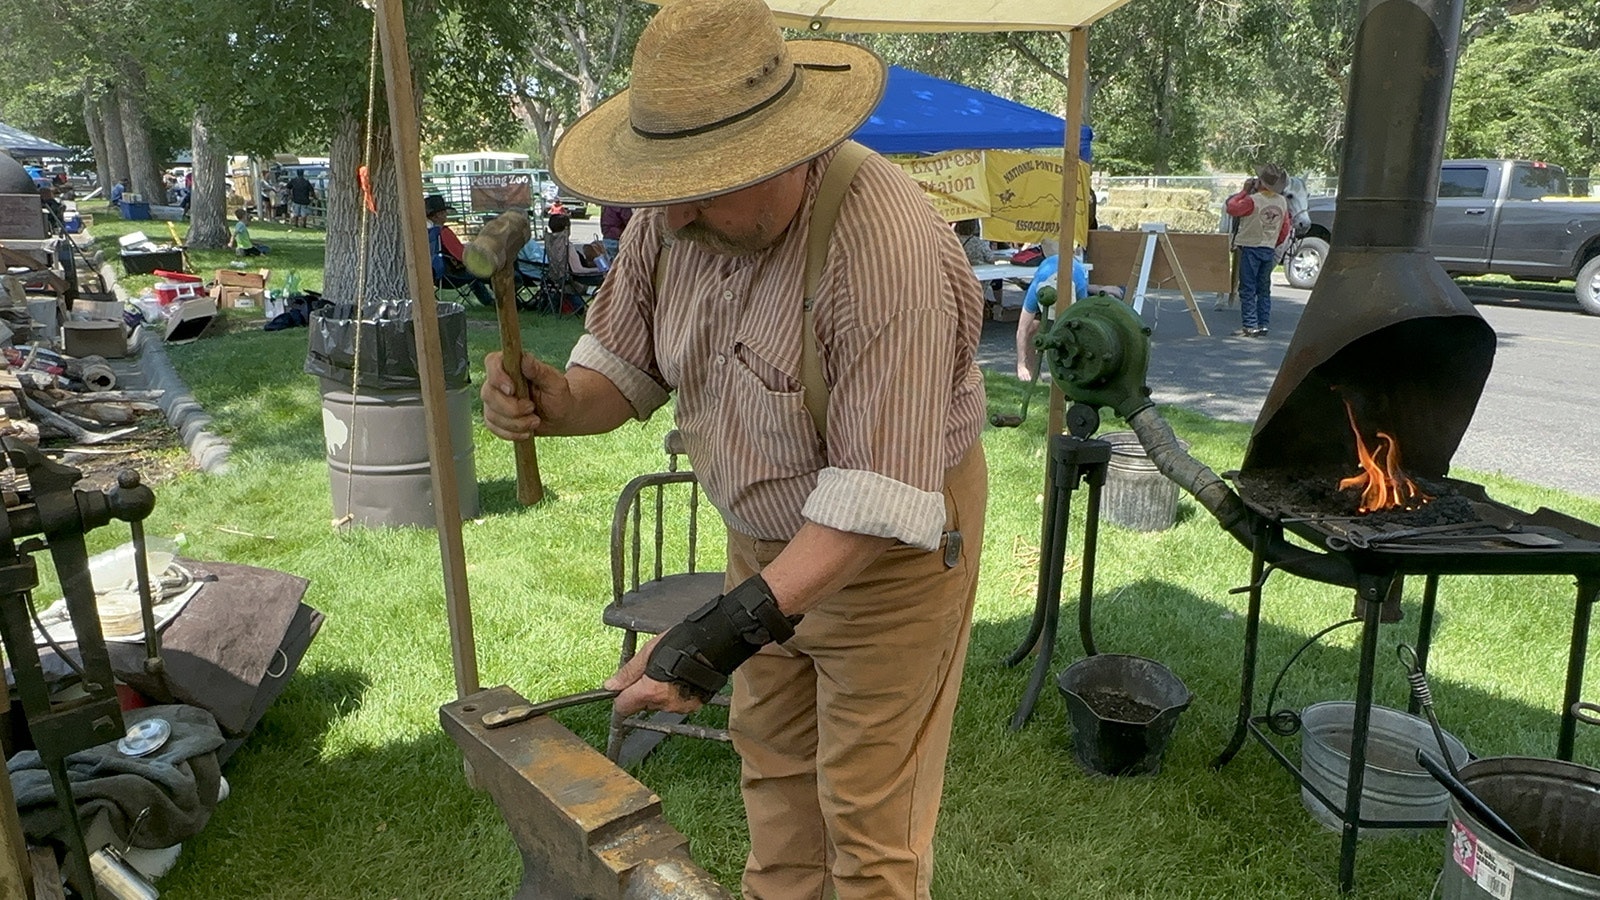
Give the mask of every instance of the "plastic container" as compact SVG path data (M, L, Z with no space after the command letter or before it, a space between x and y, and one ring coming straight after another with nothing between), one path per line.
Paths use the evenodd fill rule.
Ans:
M130 541L110 550L95 555L88 560L91 579L97 593L103 594L126 589L135 585L136 574L134 544ZM148 573L151 580L158 579L175 560L179 544L174 540L162 537L147 536L145 540Z
M1115 776L1157 774L1181 713L1192 703L1193 695L1176 675L1158 662L1137 656L1100 653L1075 662L1058 676L1058 685L1067 702L1074 756L1079 765L1091 773Z
M1399 710L1373 704L1368 724L1366 758L1359 817L1369 822L1444 821L1449 799L1446 789L1416 762L1416 750L1426 749L1438 756L1439 747L1427 720ZM1302 711L1302 771L1307 780L1332 802L1344 804L1348 791L1355 704L1349 701L1331 701L1311 705ZM1325 828L1341 831L1344 823L1338 813L1321 804L1306 788L1301 791L1302 804ZM1464 744L1446 731L1444 739L1457 766L1465 765L1470 756ZM1361 837L1415 834L1413 830L1384 828L1360 831Z
M200 285L192 282L159 282L154 287L155 296L161 306L165 306L177 301L198 297L200 292Z

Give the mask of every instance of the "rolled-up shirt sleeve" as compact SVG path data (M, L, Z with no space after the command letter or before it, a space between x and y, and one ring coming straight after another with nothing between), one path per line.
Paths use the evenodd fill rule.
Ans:
M582 335L569 356L568 365L594 370L610 380L630 403L637 418L644 420L667 402L670 393L659 369L652 340L655 311L654 269L660 246L660 223L652 218L646 227L626 230L613 267L598 291L585 318L586 334Z
M669 400L669 394L652 376L605 347L600 340L590 334L583 334L575 346L568 360L569 368L575 366L594 370L612 382L629 402L638 420L646 419Z
M899 203L862 195L860 179L847 201L830 252L840 254L836 265L830 260L833 313L830 334L822 335L829 354L825 364L832 384L828 409L827 462L802 510L805 519L840 530L896 539L921 549L937 549L945 526L944 476L971 444L983 406L982 380L972 362L982 302L981 292L959 243L918 195ZM866 191L917 190L914 186L867 179ZM849 215L852 204L865 199L875 218Z
M807 520L835 529L879 537L889 537L925 550L937 549L944 530L945 508L942 492L923 491L875 472L831 467L819 471L817 486L807 499L802 513Z

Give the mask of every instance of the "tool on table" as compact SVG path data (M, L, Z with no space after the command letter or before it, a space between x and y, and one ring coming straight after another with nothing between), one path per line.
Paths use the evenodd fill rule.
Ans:
M464 249L464 264L474 276L490 279L495 298L501 341L503 370L511 380L515 396L520 399L530 399L530 389L520 367L523 352L516 301L513 269L518 253L531 237L531 224L526 214L519 211L508 211L489 221ZM516 468L519 501L526 506L538 503L543 497L536 450L532 437L513 443Z
M1486 538L1502 539L1508 535L1501 533L1486 535L1456 535L1451 533L1487 527L1485 522L1469 522L1420 527L1385 530L1363 525L1343 526L1344 534L1328 537L1325 542L1328 549L1341 553L1352 548L1367 549L1373 544L1409 540L1430 535L1450 535L1446 540L1464 540Z

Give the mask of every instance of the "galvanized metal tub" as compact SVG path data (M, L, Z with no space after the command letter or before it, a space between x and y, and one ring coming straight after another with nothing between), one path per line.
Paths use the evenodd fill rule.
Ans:
M1149 458L1137 435L1132 432L1111 432L1098 437L1111 444L1111 455L1102 492L1101 515L1105 520L1129 529L1143 531L1159 531L1171 528L1175 522L1179 487L1161 472ZM1180 447L1186 452L1188 445L1180 440Z
M1491 831L1452 798L1446 856L1440 882L1441 896L1448 900L1570 900L1600 898L1600 770L1566 762L1542 758L1500 757L1477 760L1461 768L1461 781L1538 852L1528 853Z
M426 420L421 389L388 390L366 387L354 395L340 382L322 378L323 418L334 519L352 515L352 525L433 527L435 522ZM462 519L476 518L480 511L473 447L470 387L446 389L448 419L454 456L452 468L457 481Z
M1444 821L1449 798L1446 790L1415 761L1416 749L1426 749L1438 756L1437 744L1428 721L1399 710L1373 704L1369 721L1366 760L1359 817L1371 822ZM1331 701L1311 705L1302 711L1302 773L1330 801L1342 805L1348 792L1355 703L1348 701ZM1301 802L1314 818L1330 830L1341 831L1344 823L1338 813L1324 806L1309 790L1302 789ZM1444 734L1452 758L1458 766L1467 763L1469 752L1457 738ZM1361 837L1415 834L1414 829L1362 829Z

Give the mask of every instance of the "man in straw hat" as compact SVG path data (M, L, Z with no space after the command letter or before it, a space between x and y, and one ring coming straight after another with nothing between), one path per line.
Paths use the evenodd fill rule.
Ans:
M646 646L610 679L619 714L646 709L693 710L733 675L731 726L752 842L742 887L747 898L909 898L929 896L932 841L975 592L986 495L986 470L980 442L986 397L973 354L981 331L982 298L961 247L909 177L870 153L844 187L812 303L806 312L807 239L824 173L879 101L885 68L869 50L841 42L784 39L761 0L677 0L657 14L637 43L629 88L575 122L554 150L554 174L568 191L599 203L638 208L564 372L527 355L522 362L534 399L518 402L492 353L483 392L486 425L501 438L601 433L648 416L676 393L676 423L705 491L729 526L726 592Z

